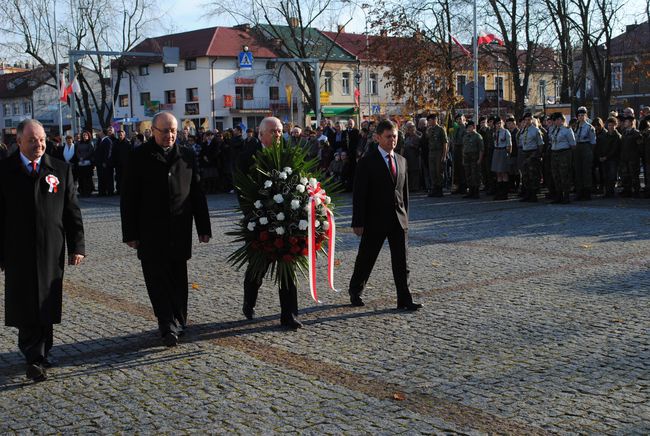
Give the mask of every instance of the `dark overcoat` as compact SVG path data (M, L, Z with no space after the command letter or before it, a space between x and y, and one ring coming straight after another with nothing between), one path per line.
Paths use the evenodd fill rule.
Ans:
M354 180L352 227L364 227L364 231L377 231L383 233L387 232L393 224L395 217L404 230L408 230L408 207L409 197L407 176L408 172L406 159L397 153L393 153L397 164L397 181L393 182L388 166L375 144L357 164L356 172Z
M198 234L212 236L207 201L200 185L199 173L194 152L187 148L174 145L168 156L164 155L161 147L156 144L153 138L141 146L133 150L128 162L124 187L121 198L121 214L123 242L139 241L138 256L141 260L172 259L177 260L186 260L191 257L192 237L192 223L194 219Z
M0 162L0 262L5 268L5 325L19 327L55 324L61 322L62 300L62 284L65 260L65 246L67 243L68 253L85 254L84 233L81 214L77 201L72 172L69 165L43 154L38 176L34 177L28 173L17 152L10 157ZM47 176L55 176L59 182L55 192L47 182Z

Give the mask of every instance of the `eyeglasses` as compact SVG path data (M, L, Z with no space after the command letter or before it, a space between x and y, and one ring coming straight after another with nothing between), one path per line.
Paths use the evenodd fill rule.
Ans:
M175 134L177 133L177 129L175 128L161 129L154 126L151 127L153 128L151 129L156 130L164 134Z

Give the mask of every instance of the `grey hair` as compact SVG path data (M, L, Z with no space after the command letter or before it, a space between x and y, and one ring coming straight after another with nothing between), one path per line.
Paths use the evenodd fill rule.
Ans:
M265 133L271 124L276 124L276 122L282 125L282 123L278 118L274 117L266 117L260 122L259 127L259 133L261 134Z
M167 111L162 111L157 113L156 113L152 119L151 125L154 127L157 125L156 123L158 119L159 118L164 115L168 114L172 116L175 120L176 119L175 115L171 112Z
M19 123L17 127L16 134L17 138L21 137L25 128L30 125L35 125L39 126L44 129L43 124L39 121L35 119L25 119Z

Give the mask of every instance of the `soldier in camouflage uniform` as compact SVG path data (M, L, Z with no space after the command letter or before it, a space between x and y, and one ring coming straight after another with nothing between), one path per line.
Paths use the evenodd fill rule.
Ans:
M574 172L575 176L574 180L575 184L576 200L591 200L592 178L593 154L593 149L596 143L596 135L594 127L587 121L587 109L583 106L578 108L577 113L577 121L574 132L577 144L574 153Z
M526 113L523 118L522 129L519 136L519 141L522 164L522 182L525 187L525 194L520 201L531 202L536 202L541 178L541 163L542 149L544 144L542 136L537 124L533 121L531 113Z
M639 131L635 128L636 121L633 115L623 115L623 127L619 169L623 188L622 197L639 197L640 193L640 163L643 145L643 137Z
M463 198L467 198L478 199L481 180L480 168L484 153L484 144L481 135L476 130L475 121L469 120L466 125L466 131L463 140L463 165L465 172L466 179L469 191Z
M426 132L426 138L428 146L428 160L431 182L431 190L428 195L430 197L443 197L443 179L444 169L448 148L448 141L447 134L444 128L438 124L438 114L432 114L427 117L429 126Z
M465 122L465 118L463 114L458 114L455 119L456 125L453 136L452 150L453 156L453 182L457 187L456 191L452 191L452 194L462 193L466 193L466 180L462 163L463 147L463 139L466 131Z
M560 112L556 112L553 116L555 127L551 135L551 160L554 183L556 187L557 197L551 203L560 204L566 204L570 203L571 175L572 150L576 145L574 133L566 124L565 116Z

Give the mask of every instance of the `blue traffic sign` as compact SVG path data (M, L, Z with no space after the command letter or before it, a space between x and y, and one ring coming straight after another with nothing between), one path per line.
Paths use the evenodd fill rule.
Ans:
M247 51L243 51L239 53L239 68L242 69L252 69L253 65L253 57L252 52Z

